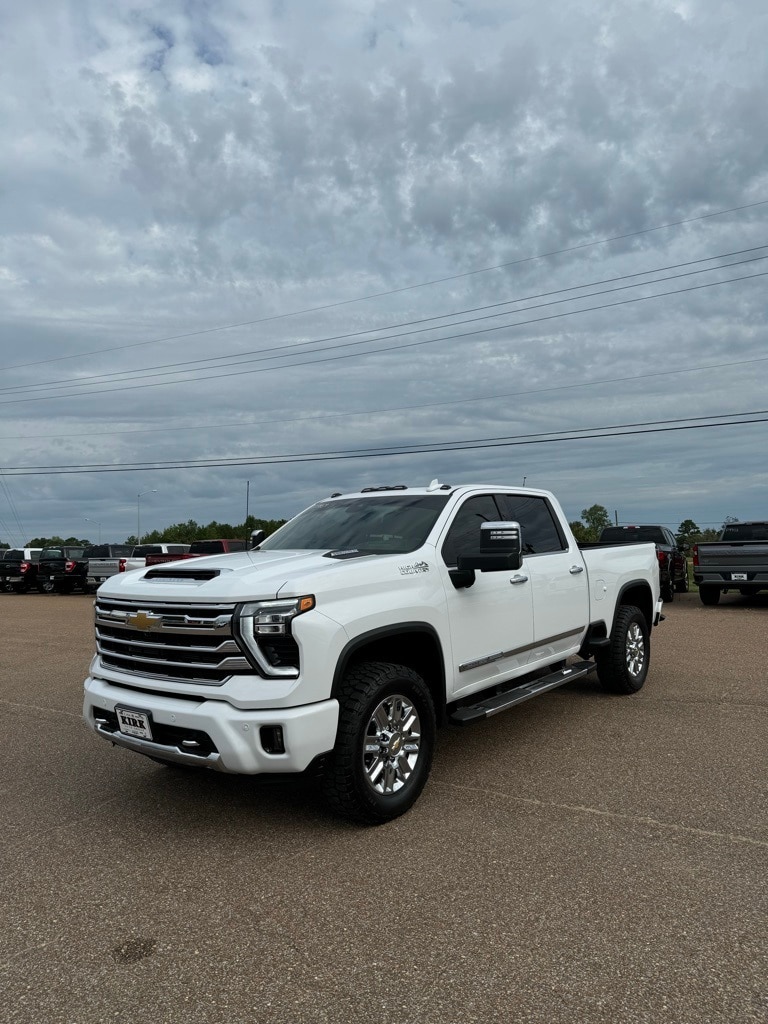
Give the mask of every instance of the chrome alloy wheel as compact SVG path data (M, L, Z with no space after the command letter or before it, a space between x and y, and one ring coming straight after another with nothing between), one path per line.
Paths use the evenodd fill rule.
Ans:
M643 632L639 624L636 621L631 623L626 636L626 662L629 675L636 678L640 676L644 668L646 656L645 641Z
M421 741L421 723L413 703L400 694L393 694L384 698L375 709L366 728L362 754L365 775L373 790L380 794L392 794L397 792L406 784L418 761Z

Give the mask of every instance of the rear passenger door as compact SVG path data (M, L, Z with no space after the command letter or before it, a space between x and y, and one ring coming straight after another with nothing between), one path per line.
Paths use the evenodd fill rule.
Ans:
M564 534L555 513L545 496L506 493L499 498L504 521L517 521L521 527L523 554L523 571L530 576L533 604L533 630L536 647L533 660L540 660L560 653L564 657L578 650L589 620L589 584L584 560L576 543Z

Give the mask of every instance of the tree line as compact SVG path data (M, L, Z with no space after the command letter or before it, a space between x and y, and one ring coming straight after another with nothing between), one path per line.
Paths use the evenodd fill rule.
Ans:
M569 523L577 541L589 542L598 540L604 528L615 525L607 510L603 505L595 504L581 511L581 519ZM700 529L693 519L684 519L674 533L679 544L686 546L696 543L717 540L722 529Z
M193 520L170 525L162 530L155 530L142 534L141 544L165 543L183 543L188 544L194 541L223 538L248 540L253 530L262 529L267 537L285 523L285 519L269 520L248 516L244 523L234 525L214 520L207 524L199 524ZM87 538L51 536L53 537L35 537L26 542L24 547L94 546L96 542ZM130 535L122 541L113 542L135 547L139 542L135 535ZM0 542L0 549L8 549L11 545Z

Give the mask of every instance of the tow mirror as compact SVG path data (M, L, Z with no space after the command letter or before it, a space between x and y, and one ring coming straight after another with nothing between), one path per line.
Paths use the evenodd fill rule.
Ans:
M479 552L465 555L458 554L457 565L458 570L501 571L517 570L521 567L522 559L521 529L518 522L486 522L481 524Z
M257 548L266 537L265 531L262 529L257 529L252 532L249 546L251 550Z

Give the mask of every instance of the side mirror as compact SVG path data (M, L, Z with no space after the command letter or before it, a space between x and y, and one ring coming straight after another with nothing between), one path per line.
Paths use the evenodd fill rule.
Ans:
M261 529L257 529L252 532L249 546L251 550L257 548L266 537L265 531Z
M518 570L522 564L522 553L521 530L518 522L487 522L481 524L479 554L457 555L457 569L462 570L499 571Z

